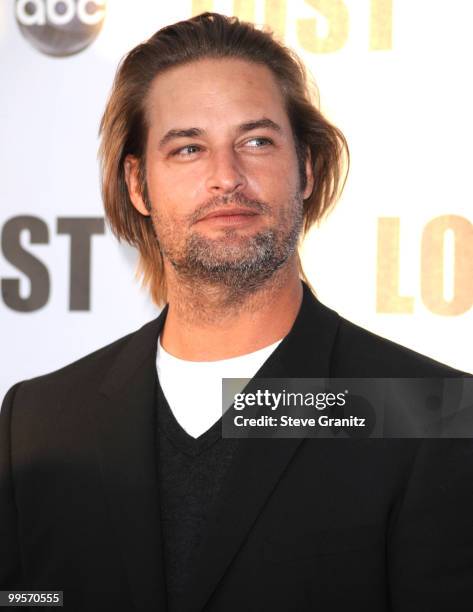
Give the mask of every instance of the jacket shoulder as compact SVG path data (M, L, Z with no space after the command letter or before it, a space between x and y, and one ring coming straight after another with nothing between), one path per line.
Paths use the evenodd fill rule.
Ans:
M105 374L117 357L136 335L152 326L155 320L147 323L137 330L127 334L104 346L54 371L19 382L12 386L7 393L5 400L13 394L31 397L37 396L42 397L51 389L56 395L62 388L67 389L76 388L78 392L84 385L91 388L99 386Z
M340 323L333 354L333 367L338 377L387 377L412 378L419 377L446 378L465 375L463 373L451 367L367 330L341 317Z

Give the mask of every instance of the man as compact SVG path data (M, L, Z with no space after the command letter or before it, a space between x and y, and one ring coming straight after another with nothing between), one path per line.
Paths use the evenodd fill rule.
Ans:
M115 233L139 248L141 271L155 301L166 305L159 317L141 329L56 372L16 384L6 395L1 414L1 519L0 584L3 589L63 590L66 610L286 611L325 610L471 610L473 597L473 446L469 440L245 439L222 438L213 390L223 377L449 377L461 374L361 329L321 304L302 280L297 250L298 237L331 207L340 188L345 140L310 103L303 70L295 57L266 32L217 14L205 14L165 28L129 53L119 69L101 125L103 195L107 217Z

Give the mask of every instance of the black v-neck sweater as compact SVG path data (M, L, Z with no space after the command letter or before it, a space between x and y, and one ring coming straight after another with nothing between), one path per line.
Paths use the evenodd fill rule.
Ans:
M164 562L167 588L168 612L179 612L180 603L193 569L199 558L199 547L205 536L209 511L218 498L222 483L237 446L238 440L221 437L221 418L198 438L194 438L183 429L176 419L157 380L157 460L161 510L161 527L164 545Z

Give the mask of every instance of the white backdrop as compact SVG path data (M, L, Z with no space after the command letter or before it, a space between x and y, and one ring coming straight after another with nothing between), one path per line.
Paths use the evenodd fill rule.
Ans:
M52 371L139 327L158 312L134 278L135 254L130 248L118 244L107 229L101 232L102 209L98 186L97 133L99 122L119 58L130 48L166 24L187 17L201 9L212 9L268 22L303 56L319 87L322 108L347 137L353 158L350 176L341 202L326 222L307 237L303 252L304 267L321 300L344 316L373 331L463 370L473 372L472 332L473 328L473 190L471 178L473 132L471 75L473 4L468 0L378 0L204 1L163 3L152 0L109 0L101 32L85 50L67 57L52 57L41 52L21 33L13 2L0 2L0 169L0 227L2 234L0 277L2 284L0 397L16 381ZM47 32L38 25L37 36L47 39ZM59 14L68 3L56 3ZM36 11L33 1L25 10Z

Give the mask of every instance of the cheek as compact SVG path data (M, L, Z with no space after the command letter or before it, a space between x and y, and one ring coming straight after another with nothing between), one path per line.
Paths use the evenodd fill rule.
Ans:
M280 157L276 156L266 160L261 160L261 163L248 164L246 176L249 184L253 185L256 189L261 189L276 197L284 198L284 194L292 193L298 189L299 183L299 168L296 159L289 155L285 155Z
M280 172L273 172L264 182L260 181L253 188L249 185L253 194L257 196L262 200L266 202L277 210L285 209L291 206L291 203L294 197L298 192L298 181L293 180L289 172L278 171Z
M148 177L148 192L153 206L156 210L158 219L179 221L194 210L197 202L197 193L195 182L188 180L188 177L172 177L167 173L157 173Z

